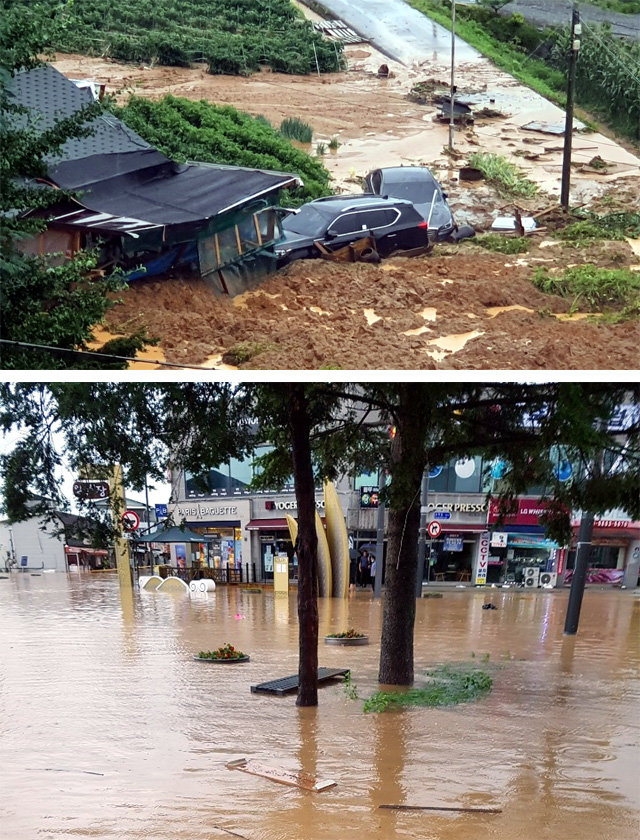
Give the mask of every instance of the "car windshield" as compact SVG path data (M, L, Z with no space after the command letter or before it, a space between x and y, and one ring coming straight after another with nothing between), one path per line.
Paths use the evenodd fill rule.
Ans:
M285 217L282 222L283 229L287 232L291 232L303 235L315 236L324 233L331 217L321 212L315 207L310 204L302 206L299 211Z
M411 181L403 180L401 181L385 181L382 186L382 193L386 195L390 195L397 198L407 199L413 203L422 203L431 202L435 188L433 182L427 181ZM438 195L436 202L440 199Z

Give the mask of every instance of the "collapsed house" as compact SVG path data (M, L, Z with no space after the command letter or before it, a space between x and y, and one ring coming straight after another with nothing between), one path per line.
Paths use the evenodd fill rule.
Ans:
M172 269L196 271L220 293L237 294L255 285L261 278L275 269L274 244L281 235L276 205L281 190L301 185L301 179L294 174L205 163L179 164L166 157L115 116L105 111L90 124L90 136L68 139L57 156L48 159L47 176L40 182L74 194L39 214L47 217L47 230L21 246L25 252L37 254L61 254L67 260L83 249L98 249L100 268L122 267L130 280L164 274ZM15 102L29 109L29 123L39 131L49 129L60 118L75 114L92 101L94 95L90 86L73 83L48 63L16 74L12 86Z

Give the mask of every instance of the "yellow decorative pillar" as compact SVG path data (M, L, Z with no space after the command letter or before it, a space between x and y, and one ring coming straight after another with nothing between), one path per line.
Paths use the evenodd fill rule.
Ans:
M288 595L289 589L289 572L288 555L284 552L275 554L274 563L274 593L277 595Z

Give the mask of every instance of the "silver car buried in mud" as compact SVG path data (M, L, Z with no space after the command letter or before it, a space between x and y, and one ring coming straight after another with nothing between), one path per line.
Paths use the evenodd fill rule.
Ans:
M457 226L447 200L447 195L427 167L411 166L399 166L373 170L365 177L363 186L366 192L382 196L409 200L427 222L430 241L455 241L474 236L474 230L469 225Z

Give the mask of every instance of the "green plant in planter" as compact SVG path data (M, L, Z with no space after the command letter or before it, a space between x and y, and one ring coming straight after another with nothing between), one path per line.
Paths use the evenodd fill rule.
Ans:
M198 655L200 659L213 659L226 660L241 659L248 655L236 649L233 645L226 643L226 644L213 651L201 651Z
M356 631L352 628L347 630L340 633L327 634L327 638L347 639L360 638L365 638L365 634Z

